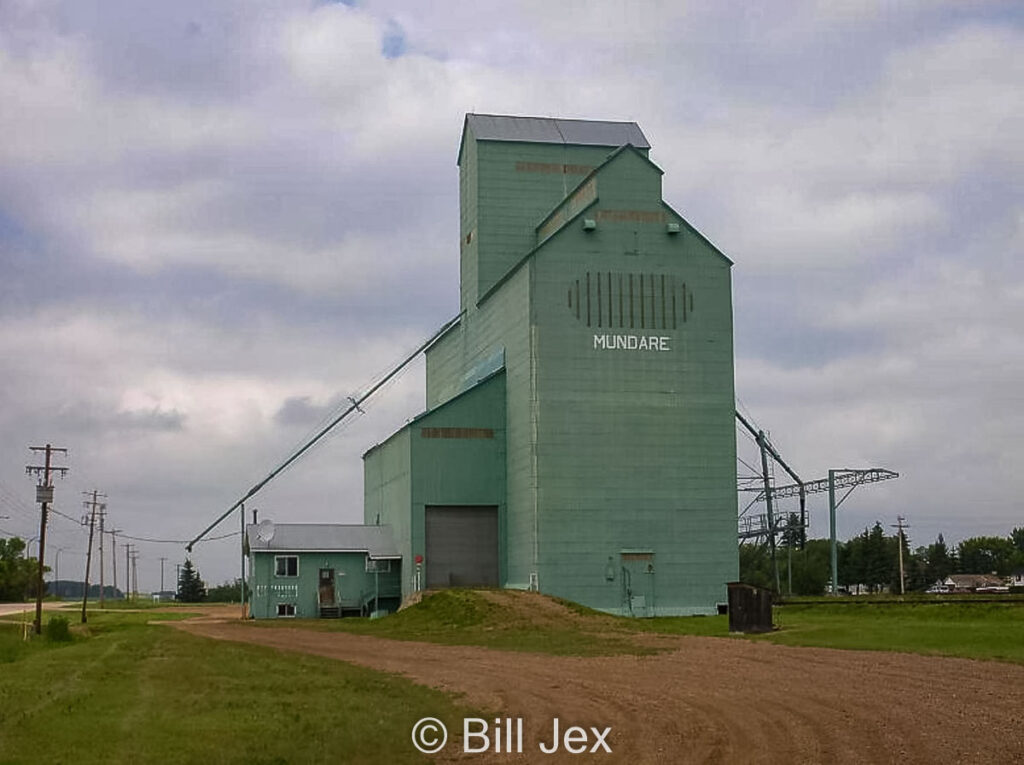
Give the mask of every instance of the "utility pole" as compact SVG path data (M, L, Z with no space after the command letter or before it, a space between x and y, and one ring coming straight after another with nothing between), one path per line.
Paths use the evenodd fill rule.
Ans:
M901 515L897 515L897 524L890 526L898 529L898 551L899 565L900 587L900 594L905 595L905 582L903 554L904 536L904 530L910 528L904 524L906 519Z
M99 511L99 534L100 570L100 586L99 603L101 609L105 608L105 604L104 553L104 524L106 512L106 505L102 504Z
M794 539L793 534L792 513L787 518L787 545L788 559L787 564L788 586L788 591L789 597L793 595L792 573L793 567L792 551Z
M830 538L831 595L838 595L838 559L837 544L836 521L836 513L837 505L835 495L836 495L835 476L837 471L830 469L828 472L828 483Z
M246 617L245 571L245 546L246 542L245 535L245 512L244 501L240 505L240 524L241 528L240 547L240 591L241 617L244 621Z
M116 540L116 533L118 533L122 530L116 529L111 529L106 533L110 533L112 540L111 544L112 552L112 565L113 581L112 585L115 599L116 599L117 585L117 572L116 551L117 547Z
M55 594L60 598L59 561L59 557L64 548L59 547L56 551L55 560L55 574L54 578L55 590L56 590Z
M181 564L176 562L176 572L175 599L177 600L178 596L180 592L180 576Z
M161 566L160 569L160 593L162 598L164 590L164 564L167 559L166 557L160 557Z
M767 456L767 440L763 431L757 431L757 442L760 451L766 506L769 544L774 577L774 590L777 596L781 593L781 589L776 546L776 522L773 507L772 489Z
M89 534L89 539L87 553L83 598L81 616L81 623L87 623L87 604L89 588L89 581L92 551L95 525L98 509L105 506L97 498L106 496L94 489L92 492L82 492L86 496L91 496L91 500L83 501L83 506L90 508L91 512L88 516ZM82 520L83 525L87 522L84 516Z
M59 472L62 478L69 472L67 467L56 467L52 465L52 457L53 451L67 455L67 449L54 447L49 443L42 447L29 447L32 452L45 452L45 461L43 466L33 465L26 466L26 473L30 475L34 474L40 476L40 480L37 485L36 500L41 506L37 580L36 609L34 628L37 635L41 634L42 601L44 586L43 582L45 542L49 504L53 502L53 487L51 476L52 472Z
M133 550L131 555L132 577L132 591L134 600L138 599L137 565L138 555L137 550Z
M125 592L126 600L131 600L131 579L130 575L131 555L131 543L124 543L125 553L125 563L126 567L125 576Z

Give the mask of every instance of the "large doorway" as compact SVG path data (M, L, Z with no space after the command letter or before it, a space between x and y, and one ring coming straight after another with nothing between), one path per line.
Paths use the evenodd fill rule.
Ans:
M425 510L425 543L426 585L427 589L454 587L497 587L499 583L499 559L498 506L427 506Z

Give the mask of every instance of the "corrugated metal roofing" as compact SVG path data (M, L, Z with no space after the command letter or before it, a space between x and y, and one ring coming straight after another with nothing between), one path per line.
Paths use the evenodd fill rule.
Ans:
M650 145L637 123L570 119L493 115L467 114L466 121L476 140L512 141L617 147L627 144L643 149L649 149Z
M372 558L401 558L394 542L391 527L386 525L301 524L273 524L273 533L269 541L258 538L259 525L247 526L247 537L250 548L253 552L268 551L333 551L366 552Z

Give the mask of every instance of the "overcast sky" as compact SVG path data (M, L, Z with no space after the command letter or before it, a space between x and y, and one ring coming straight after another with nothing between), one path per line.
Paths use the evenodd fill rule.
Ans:
M1013 2L472 2L178 2L0 0L0 517L0 530L30 538L39 532L28 446L48 443L69 448L69 477L57 482L56 509L77 520L84 490L106 493L110 524L138 538L191 539L288 454L349 396L357 394L458 310L458 139L468 111L638 121L664 174L664 198L734 260L737 394L792 466L809 480L834 467L888 467L901 479L856 490L840 511L840 536L906 515L913 545L980 534L1004 535L1024 521L1024 205L1024 12ZM420 363L250 504L274 520L362 522L362 453L422 409L424 372ZM60 577L81 578L86 538L75 522L55 517L46 562L61 546ZM157 589L164 555L169 588L184 546L138 542L140 587ZM198 547L193 560L213 584L238 574L236 537ZM827 535L827 499L814 495L811 534ZM237 530L237 516L214 535Z

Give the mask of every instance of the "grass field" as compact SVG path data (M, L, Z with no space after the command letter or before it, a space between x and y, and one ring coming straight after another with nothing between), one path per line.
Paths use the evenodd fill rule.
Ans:
M1024 663L1024 606L1018 603L972 602L960 600L954 602L906 604L895 603L852 605L788 605L775 609L775 622L781 629L765 638L772 642L790 645L897 651Z
M446 590L425 598L421 604L382 619L300 620L270 620L251 623L254 628L285 628L290 626L350 632L394 639L483 646L507 650L583 656L649 652L656 650L633 639L639 634L690 635L757 640L787 645L912 652L1024 663L1024 604L1013 600L1001 603L968 601L899 603L870 601L835 604L793 604L774 608L776 631L760 636L730 636L727 616L675 617L635 620L609 616L570 603L562 617L545 610L531 615L528 600L518 596L507 605L483 597L476 591Z
M165 626L147 624L151 619L180 618L186 615L114 613L91 613L87 632L69 643L49 643L39 638L24 644L14 622L0 623L0 763L247 763L426 762L409 744L407 733L419 718L432 715L450 723L469 713L446 695L396 677L330 660L196 638Z

